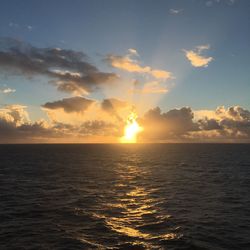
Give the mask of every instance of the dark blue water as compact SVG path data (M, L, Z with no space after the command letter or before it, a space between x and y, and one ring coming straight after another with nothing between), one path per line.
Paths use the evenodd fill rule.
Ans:
M148 145L0 145L0 249L128 249L250 249L250 145L176 144L152 144Z

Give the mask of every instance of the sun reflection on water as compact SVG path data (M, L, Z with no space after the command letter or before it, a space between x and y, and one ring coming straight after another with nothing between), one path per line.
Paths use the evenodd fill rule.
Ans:
M150 174L149 172L135 165L128 165L119 163L116 167L117 181L114 185L112 190L115 196L110 202L105 204L105 209L102 215L94 215L97 216L101 216L105 221L106 226L113 231L125 237L131 238L131 244L138 244L142 245L147 249L153 249L155 244L154 241L171 240L177 239L181 236L173 231L171 228L167 227L168 220L171 218L171 214L162 214L162 212L157 205L164 201L156 195L158 188L148 187L142 179ZM156 227L155 231L150 227Z

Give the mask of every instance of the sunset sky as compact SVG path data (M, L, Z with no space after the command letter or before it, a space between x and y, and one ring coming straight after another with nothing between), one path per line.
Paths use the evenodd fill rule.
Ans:
M135 113L138 124L143 128L138 135L138 142L250 142L250 0L128 0L124 1L110 0L62 0L38 1L2 0L0 11L0 143L101 142L119 142L130 114Z

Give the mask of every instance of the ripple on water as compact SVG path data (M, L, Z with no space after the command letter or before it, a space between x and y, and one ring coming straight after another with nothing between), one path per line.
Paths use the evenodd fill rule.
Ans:
M0 146L1 165L0 170L1 201L0 212L1 225L0 232L0 248L5 250L20 249L75 249L171 249L215 249L222 250L249 249L249 239L250 223L249 218L250 192L250 145L189 145L111 145L21 145Z
M122 246L120 243L119 247L123 247L128 246L137 249L147 249L160 248L155 242L175 240L182 238L182 234L178 233L176 227L173 228L170 221L171 219L171 215L159 209L159 205L163 203L165 199L159 198L154 198L153 195L160 189L155 187L147 188L140 184L135 178L139 171L138 166L128 166L119 164L119 170L116 170L118 174L122 172L122 174L118 175L119 178L113 188L114 188L113 192L114 196L112 200L107 203L106 202L101 205L102 209L98 213L93 213L92 216L103 220L108 229L112 232L117 234L120 239L125 237L126 241ZM117 192L116 189L124 189L124 192Z

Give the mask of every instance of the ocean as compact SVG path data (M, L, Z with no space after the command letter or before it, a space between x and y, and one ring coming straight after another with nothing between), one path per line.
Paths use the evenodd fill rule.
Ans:
M106 144L62 144L60 145L0 145L0 250L18 250L63 249L67 250L90 249L198 249L227 250L250 249L250 144Z

